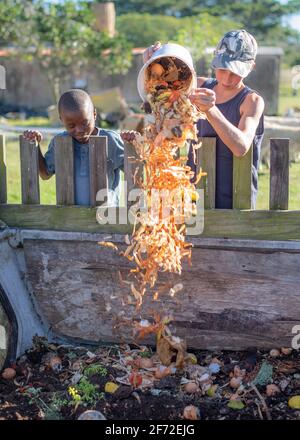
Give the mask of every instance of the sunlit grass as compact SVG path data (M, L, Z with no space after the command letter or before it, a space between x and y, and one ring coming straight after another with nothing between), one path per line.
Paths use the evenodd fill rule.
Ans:
M300 210L300 187L299 183L300 179L300 163L291 163L289 170L289 210ZM256 209L269 209L269 199L270 177L270 173L268 168L263 167L259 174L258 192L257 203Z
M20 166L20 162L19 143L18 139L14 140L10 140L6 142L6 153L7 175L7 183L8 199L8 203L21 203L21 189ZM55 181L55 175L50 179L45 181L40 178L40 198L41 204L56 204ZM44 153L47 149L48 145L47 141L43 141L41 146Z
M30 117L32 118L24 119L6 119L6 121L9 125L14 126L30 127L51 127L51 123L49 119L45 117Z

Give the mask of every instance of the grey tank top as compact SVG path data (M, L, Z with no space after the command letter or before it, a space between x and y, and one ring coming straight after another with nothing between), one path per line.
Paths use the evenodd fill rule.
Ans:
M221 209L232 209L232 203L233 164L233 155L230 149L224 144L208 121L202 119L197 122L198 134L199 137L216 137L216 190L215 207ZM256 198L258 186L258 169L261 145L264 132L264 118L262 114L259 122L253 142L252 184L251 187L251 207L255 209ZM223 103L216 105L229 122L237 127L240 120L240 107L247 95L255 91L246 86L237 94L231 99ZM210 78L200 87L205 88L213 89L217 83L217 79ZM187 164L195 171L195 165L193 159L192 149L190 147Z

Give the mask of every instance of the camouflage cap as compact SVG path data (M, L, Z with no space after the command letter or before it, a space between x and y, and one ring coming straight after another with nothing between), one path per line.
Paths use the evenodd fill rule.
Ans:
M229 70L243 78L245 78L251 71L257 52L257 43L254 37L245 30L234 30L226 33L217 46L214 52L214 58L212 62L212 67L215 69L224 69Z

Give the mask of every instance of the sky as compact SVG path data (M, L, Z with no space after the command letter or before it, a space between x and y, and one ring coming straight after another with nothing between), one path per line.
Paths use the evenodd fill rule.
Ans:
M290 26L295 29L299 31L300 31L300 14L296 14L298 15L294 15L286 19L285 19Z
M294 14L294 15L289 17L285 17L283 20L284 23L288 24L293 28L299 31L300 31L300 12L299 10L299 14ZM288 0L280 0L280 3L284 4L287 3ZM57 3L62 0L49 0L52 1L53 3Z

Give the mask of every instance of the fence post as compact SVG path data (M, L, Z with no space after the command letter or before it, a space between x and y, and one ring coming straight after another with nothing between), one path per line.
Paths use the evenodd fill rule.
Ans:
M56 184L56 201L57 205L73 205L75 200L74 195L74 163L73 144L71 136L57 136L54 141L55 143L55 162Z
M289 138L282 138L280 139L270 139L270 195L269 204L270 210L288 210L289 186Z
M40 204L39 176L39 166L38 149L35 142L29 141L25 139L21 134L20 136L20 155L21 177L21 194L22 204Z
M5 137L4 135L0 135L0 204L4 204L7 203L7 186L6 167L6 156L5 141Z
M253 150L253 146L251 145L250 149L243 157L239 157L233 156L233 209L251 209L251 195L252 173Z
M198 188L204 189L204 205L205 209L211 209L215 208L215 202L216 180L216 138L199 138L199 142L202 142L202 146L196 150L196 176L200 172L200 168L208 174L202 177L197 185Z
M89 140L89 156L90 178L90 202L91 206L95 206L101 202L96 202L97 191L105 189L107 190L108 186L107 177L107 136L91 136Z

